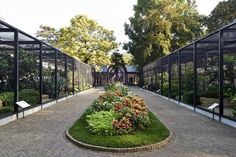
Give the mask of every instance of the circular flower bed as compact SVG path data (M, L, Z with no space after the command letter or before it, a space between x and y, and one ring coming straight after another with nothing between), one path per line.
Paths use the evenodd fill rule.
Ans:
M118 135L134 133L139 130L142 130L149 126L150 123L147 106L145 105L144 100L136 95L130 91L128 91L128 88L121 84L117 83L109 85L105 88L106 92L102 95L100 95L98 99L94 101L92 105L87 109L86 114L86 122L87 120L89 130L96 134L111 135L120 134Z
M136 95L132 92L128 90L128 87L118 83L114 84L110 84L105 87L105 93L99 96L91 105L86 111L75 123L71 128L66 131L66 136L69 140L78 145L84 147L98 150L120 152L144 150L163 147L169 143L171 139L171 134L167 128L159 121L153 113L149 111L143 99Z

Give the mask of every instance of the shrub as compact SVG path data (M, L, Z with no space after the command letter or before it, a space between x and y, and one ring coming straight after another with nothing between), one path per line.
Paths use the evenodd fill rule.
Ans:
M236 106L234 109L233 107L232 113L235 119L236 117Z
M218 98L219 96L219 87L215 86L209 86L206 91L205 91L200 94L202 97L213 98Z
M182 101L187 104L194 104L194 91L188 91L184 92L184 93L182 97ZM201 104L200 99L199 95L198 97L197 95L197 105L200 105Z
M95 100L90 107L86 110L86 114L94 114L96 112L105 111L109 111L113 109L114 108L114 104L112 101L111 103L106 101L104 102L98 101L100 100Z
M24 100L25 101L31 105L35 105L39 103L39 92L33 89L25 89L21 90L19 94L19 98L20 100Z
M117 129L118 134L125 134L133 132L138 130L142 130L146 128L149 124L150 123L148 115L148 110L145 104L143 99L136 96L137 97L124 98L122 102L122 103L116 105L115 107L115 111L119 114L119 118L117 119L113 122L113 126Z
M230 102L232 103L236 103L236 94L230 97Z
M119 92L118 91L114 92L116 93L110 91L106 92L106 93L99 96L98 100L103 103L103 102L107 102L106 101L110 103L111 103L115 102L120 101L121 98L119 97L121 96Z
M116 88L117 84L108 84L104 87L105 89L105 91L116 91L117 90L117 86Z
M132 92L128 90L128 87L118 83L105 86L106 91L104 94L100 95L98 99L94 101L90 107L86 111L86 120L88 123L89 129L94 133L107 135L122 134L126 134L133 133L139 130L142 130L149 126L150 122L148 114L148 110L145 104L143 99L139 97Z
M105 86L105 90L107 91L119 93L119 96L126 96L128 93L129 92L128 87L123 85L124 84L119 83L116 83L112 84L108 84Z
M14 106L14 93L12 92L4 92L6 93L1 93L0 95L0 99L3 103L4 101L4 106Z
M0 114L12 112L14 111L13 108L14 107L1 107L0 110Z
M232 97L235 93L236 95L236 87L235 89L234 85L230 84L225 84L224 87L224 97Z
M112 125L113 120L117 117L117 113L111 110L112 111L103 111L97 112L93 114L89 115L86 116L86 122L87 120L89 130L93 132L94 133L101 135L114 135L116 132L115 128Z

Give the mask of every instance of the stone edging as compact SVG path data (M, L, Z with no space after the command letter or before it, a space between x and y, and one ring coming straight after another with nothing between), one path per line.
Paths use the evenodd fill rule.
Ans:
M174 136L172 132L170 130L170 133L168 137L162 141L160 142L148 145L135 147L125 148L114 148L99 146L89 144L79 141L72 137L69 133L69 129L67 129L65 133L65 137L71 142L80 147L81 147L97 151L115 152L118 153L128 153L140 151L143 151L155 149L160 149L166 147L173 139L174 141Z

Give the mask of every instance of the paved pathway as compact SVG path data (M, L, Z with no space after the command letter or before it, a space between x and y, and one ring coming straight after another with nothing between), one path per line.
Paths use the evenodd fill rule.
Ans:
M25 119L21 119L0 127L0 157L112 157L116 156L121 157L134 157L138 156L145 157L197 157L214 157L227 156L236 157L236 129L217 122L212 122L210 119L167 101L163 99L147 93L137 88L132 88L133 91L143 97L151 110L156 113L159 118L175 133L175 140L167 147L160 150L147 151L134 153L117 154L91 151L86 149L80 148L67 141L64 137L64 131L73 124L76 119L81 115L88 106L102 91L101 89L90 90L80 94L77 96L26 117Z

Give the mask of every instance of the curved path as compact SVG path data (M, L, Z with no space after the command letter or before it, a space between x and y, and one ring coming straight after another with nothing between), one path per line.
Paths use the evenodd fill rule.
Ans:
M86 149L80 148L67 141L64 136L64 131L73 124L76 119L81 115L88 106L103 90L99 88L81 93L77 96L35 113L22 119L10 123L0 127L0 157L81 157L112 157L116 156L121 157L134 157L138 156L147 157L198 157L215 157L228 156L233 157L236 153L236 129L217 122L214 122L210 119L179 106L168 101L143 91L137 88L131 88L134 92L143 97L151 110L156 113L159 118L175 133L175 139L168 147L158 150L147 151L141 152L120 154L114 153L108 153L91 151Z

